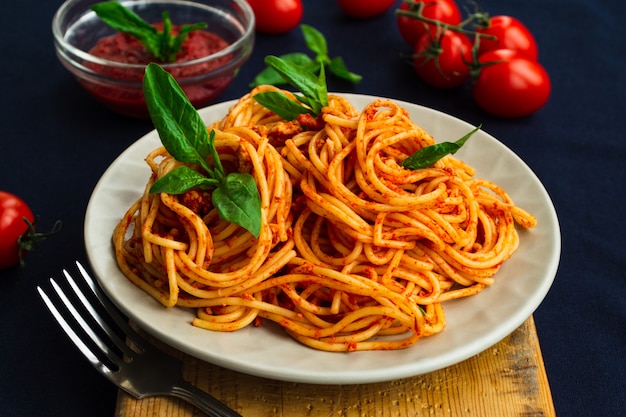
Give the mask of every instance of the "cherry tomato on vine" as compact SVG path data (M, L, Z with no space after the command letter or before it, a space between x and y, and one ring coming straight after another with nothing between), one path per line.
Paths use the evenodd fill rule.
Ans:
M493 63L500 61L509 61L516 58L520 58L529 59L522 51L510 49L497 49L481 54L479 58L479 63L478 67L482 67L482 64Z
M429 84L435 87L448 89L460 86L469 76L470 70L469 64L472 58L472 43L466 35L460 33L447 30L437 39L432 39L429 33L424 34L415 45L413 59L416 71L421 78Z
M337 0L339 6L344 13L351 17L359 19L364 19L374 17L383 13L391 7L395 2L395 0Z
M256 22L256 30L263 33L272 34L278 34L287 32L293 29L300 23L303 13L303 6L301 0L247 0L254 13Z
M480 108L493 115L506 118L513 118L527 116L542 108L548 101L551 91L551 83L547 72L542 65L535 61L519 55L516 51L496 50L485 53L478 58L480 67L477 74L474 78L472 92L474 99Z
M18 239L27 231L28 225L24 220L25 217L30 223L34 222L34 216L31 210L23 200L16 196L8 192L0 191L0 269L8 268L18 263L20 259L20 254L21 250L18 243Z
M458 6L454 0L417 0L415 5L403 2L398 10L411 11L415 11L419 6L416 4L423 3L422 15L429 19L452 25L458 25L463 20ZM398 28L403 39L412 47L425 33L431 33L431 36L435 36L437 31L436 26L419 20L415 18L398 14L397 19Z
M489 19L487 26L483 28L479 28L477 32L488 35L494 36L496 40L487 39L481 36L478 54L479 56L489 51L499 49L506 49L517 50L525 54L529 60L537 60L538 56L538 49L536 41L530 30L522 23L519 20L509 16L494 16Z

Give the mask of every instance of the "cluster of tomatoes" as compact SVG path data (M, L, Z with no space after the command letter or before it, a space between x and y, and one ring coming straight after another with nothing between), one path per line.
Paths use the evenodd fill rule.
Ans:
M404 0L396 12L399 32L413 50L413 61L417 74L426 82L435 87L448 89L458 87L471 80L472 94L478 106L487 112L496 116L512 118L530 115L545 105L551 93L551 83L547 72L538 61L538 50L536 41L529 29L519 20L509 16L490 16L484 12L477 11L464 19L455 0ZM293 29L300 23L303 15L302 0L248 0L255 14L258 32L274 34L283 33ZM336 0L342 11L353 18L361 19L373 17L384 12L394 5L395 0Z
M538 61L538 50L536 41L529 29L520 21L510 16L490 16L480 10L463 20L460 10L454 0L405 0L397 11L397 22L400 33L404 39L413 49L413 62L417 73L426 83L439 88L456 88L471 79L473 97L478 105L487 112L496 116L513 118L530 115L544 106L550 96L551 86L549 76L544 68Z

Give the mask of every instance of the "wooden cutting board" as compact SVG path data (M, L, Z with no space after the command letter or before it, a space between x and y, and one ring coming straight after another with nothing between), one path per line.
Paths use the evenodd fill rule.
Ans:
M245 417L344 417L413 416L436 417L473 416L477 417L540 416L545 417L556 416L533 319L531 316L524 324L498 344L463 362L429 374L389 382L357 385L326 386L276 381L234 372L203 362L167 347L159 345L185 361L184 377L190 382L215 396ZM185 417L205 415L183 401L167 397L159 397L137 400L119 391L115 417Z

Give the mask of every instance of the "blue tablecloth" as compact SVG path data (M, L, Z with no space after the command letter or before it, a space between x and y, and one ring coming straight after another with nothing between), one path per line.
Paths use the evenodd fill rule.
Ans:
M307 0L303 20L328 36L331 56L341 55L352 70L365 76L358 86L330 81L330 89L390 97L432 107L483 127L523 158L544 183L556 207L562 231L562 256L557 278L534 317L558 416L626 416L626 264L624 250L626 199L625 195L626 125L626 60L625 1L539 0L514 1L480 0L481 7L493 14L509 14L522 20L533 31L539 44L540 60L550 73L553 89L551 99L543 109L530 117L505 121L486 115L475 106L466 87L453 91L436 90L423 84L402 56L410 53L397 31L393 10L374 19L358 21L345 17L333 0ZM57 60L53 49L50 21L60 1L21 0L4 6L0 18L2 60L0 78L0 189L21 195L40 216L40 229L49 229L57 218L63 220L63 230L27 258L27 267L21 274L18 268L0 271L0 416L113 416L116 389L90 367L67 340L40 302L34 287L79 259L84 261L83 232L84 211L96 181L116 156L151 128L150 123L127 119L109 112L89 98ZM258 36L254 53L222 100L233 99L245 93L253 76L263 68L263 56L305 50L299 29L280 36Z

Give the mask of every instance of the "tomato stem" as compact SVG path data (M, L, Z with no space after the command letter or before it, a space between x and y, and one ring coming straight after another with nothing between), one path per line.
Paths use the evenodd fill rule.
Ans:
M477 37L474 42L472 49L472 60L469 62L465 62L470 70L470 79L473 85L475 84L480 74L480 71L485 67L501 63L506 62L505 60L497 60L486 62L481 63L478 58L478 54L480 39Z
M22 217L23 221L27 224L27 229L18 239L18 251L20 267L23 269L25 264L24 255L29 252L36 250L39 244L48 237L58 232L62 226L62 221L57 220L50 231L46 233L40 233L35 231L34 225L38 219L37 217L34 222L31 223L26 217Z
M433 19L424 16L423 11L426 5L425 3L412 0L405 0L403 1L409 5L409 10L401 9L396 10L397 15L416 19L428 24L435 26L440 34L448 30L480 38L483 38L491 40L498 40L495 36L478 32L478 31L465 28L473 23L474 27L480 28L485 26L485 22L489 19L487 14L479 10L471 14L463 21L457 25L453 25Z

